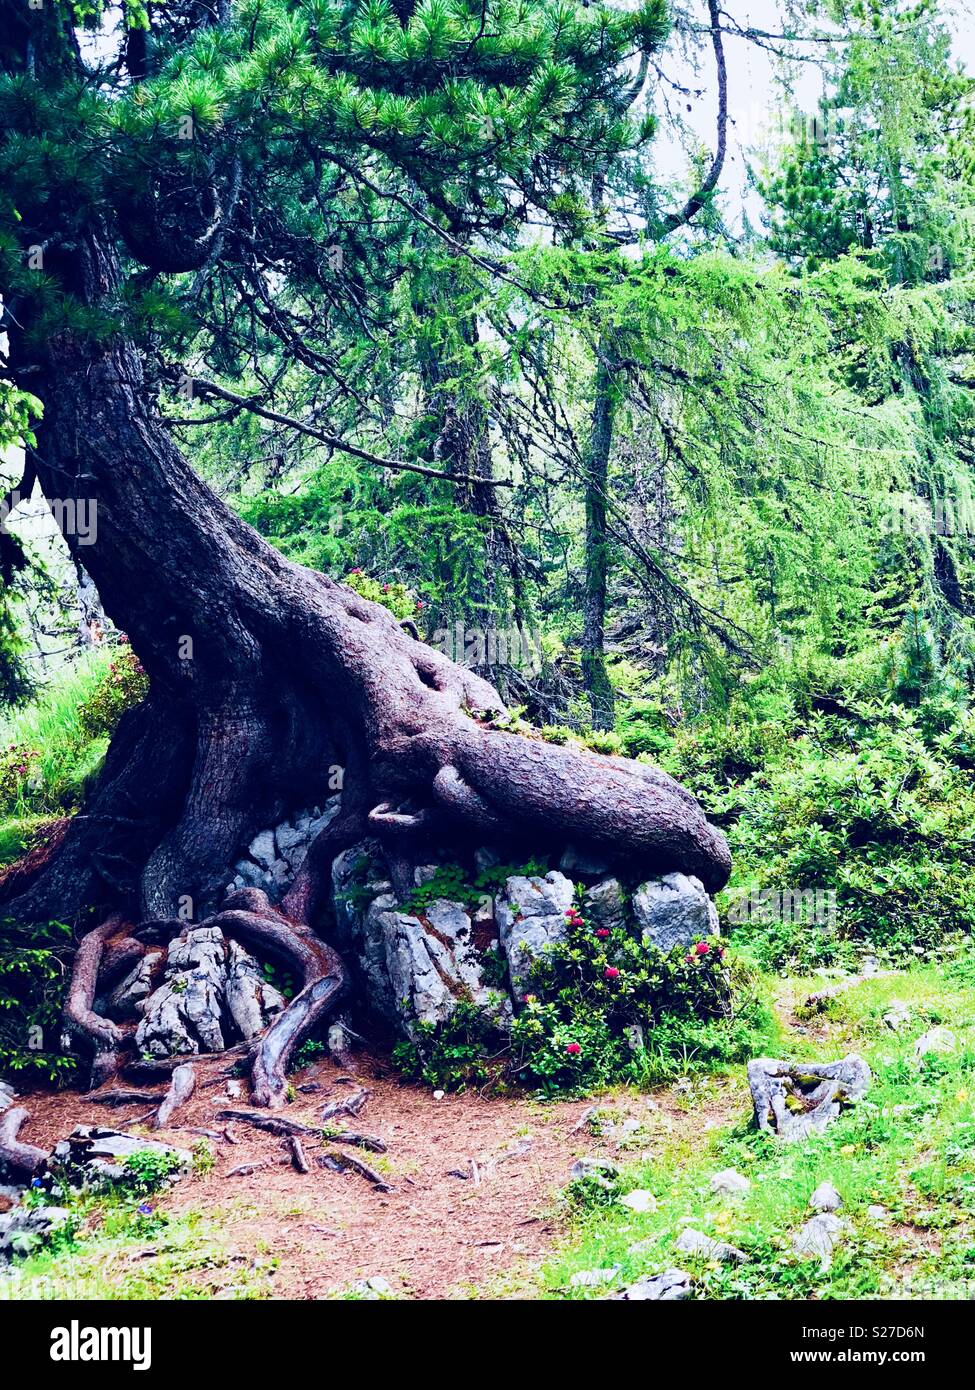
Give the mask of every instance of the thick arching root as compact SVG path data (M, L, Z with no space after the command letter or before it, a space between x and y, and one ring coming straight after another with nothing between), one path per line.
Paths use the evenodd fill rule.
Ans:
M227 897L222 910L202 923L280 963L302 983L298 993L256 1040L237 1049L229 1049L221 1056L246 1055L251 1067L254 1104L279 1107L286 1099L288 1066L295 1047L333 1008L346 989L347 979L340 957L305 925L272 906L264 892L246 888ZM108 975L132 956L133 939L121 917L113 916L83 938L76 954L64 1017L69 1030L87 1043L93 1053L91 1089L110 1079L124 1066L135 1029L124 1028L93 1012L93 1001ZM157 1121L162 1125L191 1094L196 1080L188 1057L159 1059L158 1071L173 1070L172 1084ZM155 929L164 924L176 932L183 923L151 923ZM131 1058L135 1070L143 1065Z
M224 909L209 923L280 961L300 977L302 988L255 1043L251 1063L252 1099L255 1105L276 1107L285 1104L288 1064L297 1044L334 1008L347 988L347 976L339 956L303 924L295 922L269 905L265 894L252 888L229 896Z
M15 1171L31 1177L40 1172L47 1163L49 1155L38 1147L20 1140L18 1136L21 1128L29 1116L28 1111L21 1107L14 1107L7 1110L0 1118L0 1161Z
M130 958L128 927L120 914L112 914L106 921L83 937L75 956L69 988L64 1008L64 1022L69 1033L86 1041L91 1048L93 1056L88 1088L93 1089L116 1075L121 1063L121 1054L126 1032L114 1022L95 1013L93 1007L100 980L106 975L103 961L115 970L119 960ZM108 953L106 949L110 942L114 942L115 949Z

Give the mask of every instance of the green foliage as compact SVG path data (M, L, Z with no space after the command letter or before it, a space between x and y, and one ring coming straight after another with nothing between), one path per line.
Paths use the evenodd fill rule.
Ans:
M459 1000L449 1018L440 1025L419 1023L414 1040L402 1040L394 1045L391 1056L393 1063L406 1079L445 1089L462 1089L468 1086L481 1086L490 1080L499 1081L497 1061L504 1049L503 1037L488 1019L483 1008L465 1000Z
M719 718L677 728L661 762L704 799L728 833L734 857L733 881L721 901L730 915L733 940L745 941L767 967L809 968L849 960L858 949L878 949L895 959L935 946L949 934L975 928L975 794L969 710L928 673L923 679L909 632L907 652L898 637L864 657L815 662L801 670L792 663L756 681L727 706ZM822 922L731 909L761 893L835 893L835 915ZM912 706L896 703L894 685L903 693L904 671L914 671Z
M422 611L424 607L423 601L416 598L402 583L383 583L371 578L357 568L344 577L344 583L365 598L381 604L399 618L412 618Z
M623 928L601 929L610 933L602 937L583 917L572 916L564 942L551 945L531 967L528 992L513 1024L511 1072L520 1082L549 1092L580 1091L617 1081L646 1081L671 1066L714 1065L742 1058L760 1048L770 1033L770 1018L746 962L728 957L724 946L712 938L664 955Z
M145 679L131 651L98 650L40 691L33 702L9 717L0 728L0 813L19 818L40 814L58 814L78 806L88 779L98 770L111 734L123 710L141 699L145 691Z
M70 929L59 923L38 925L28 930L3 921L0 925L0 1075L9 1076L18 1073L26 1077L27 1083L65 1083L72 1080L77 1060L60 1052L61 1006L67 979L66 962L70 957L71 937Z
M136 1195L149 1196L168 1185L182 1165L179 1157L176 1153L147 1148L128 1155L124 1163L127 1184Z
M148 680L140 662L130 647L124 647L108 664L101 683L91 696L81 704L77 713L81 729L90 739L111 738L124 712L142 702L148 691Z
M588 1193L575 1182L566 1193L572 1233L542 1274L547 1297L598 1298L677 1263L673 1243L686 1225L743 1250L744 1262L732 1264L681 1255L679 1264L691 1274L697 1299L849 1299L963 1297L970 1270L975 1158L971 1144L975 1071L971 1000L954 967L941 964L868 981L835 998L817 1024L821 1055L839 1056L852 1049L866 1058L874 1076L866 1099L844 1111L824 1134L786 1147L750 1124L750 1096L741 1073L690 1101L681 1117L682 1080L667 1094L667 1127L652 1128L645 1141L653 1156L626 1163L608 1192L590 1181ZM827 1268L792 1251L792 1236L810 1216L809 1198L817 1186L828 1179L840 1192L848 1229ZM917 1036L946 1014L960 1041L956 1051L919 1068L911 1058ZM576 1270L617 1267L616 1279L597 1291L570 1285ZM712 1188L711 1177L728 1167L749 1178L750 1188L733 1198ZM633 1189L647 1190L656 1198L653 1209L636 1214L617 1199ZM908 1023L895 1035L882 1020L895 999L908 1009ZM806 1036L791 1032L778 1055L798 1055L809 1044ZM702 1103L710 1115L706 1130L701 1125Z

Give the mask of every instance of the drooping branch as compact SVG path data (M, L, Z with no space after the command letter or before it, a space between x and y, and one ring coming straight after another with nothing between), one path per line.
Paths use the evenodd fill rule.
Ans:
M667 215L661 224L661 235L666 236L678 228L690 222L705 205L716 187L723 168L727 150L728 100L728 81L726 61L723 44L721 20L722 13L718 0L708 0L710 31L716 66L718 90L718 102L715 150L708 170L698 189L688 198L682 208Z
M427 465L383 457L350 443L318 427L258 404L252 399L237 394L206 380L193 378L193 391L204 397L220 399L269 421L287 427L367 463L389 470L407 472L434 479L463 484L493 487L514 488L514 481L506 479L485 479L473 475L450 472Z

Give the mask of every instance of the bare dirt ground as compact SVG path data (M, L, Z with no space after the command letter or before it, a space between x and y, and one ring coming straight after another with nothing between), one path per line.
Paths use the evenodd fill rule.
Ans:
M271 1264L272 1297L313 1300L346 1291L359 1279L380 1276L400 1295L416 1299L464 1298L475 1285L483 1296L493 1286L517 1287L550 1251L564 1223L557 1197L577 1156L614 1157L618 1151L614 1139L594 1136L585 1120L595 1100L542 1104L525 1097L482 1097L473 1092L435 1098L429 1089L403 1085L383 1075L382 1062L360 1057L354 1077L324 1061L294 1076L297 1099L282 1112L289 1119L320 1126L322 1107L363 1085L372 1093L359 1117L333 1120L330 1124L380 1137L388 1148L383 1156L310 1138L303 1140L312 1171L303 1176L291 1166L282 1139L237 1122L230 1129L237 1142L208 1138L216 1162L209 1173L193 1175L156 1201L164 1212L199 1212L220 1229L221 1258L232 1262L262 1252ZM99 1124L149 1135L146 1103L118 1108L97 1104L90 1094L28 1095L21 1100L31 1113L22 1137L43 1146L52 1145L78 1124ZM176 1127L151 1134L187 1148L201 1139L192 1129L224 1130L219 1110L249 1108L245 1099L228 1098L226 1080L200 1066L196 1093L176 1118ZM667 1094L654 1101L626 1091L601 1097L599 1107L670 1128ZM380 1173L394 1190L382 1193L358 1175L324 1170L314 1160L327 1148L357 1155ZM256 1172L228 1176L232 1168L264 1163Z

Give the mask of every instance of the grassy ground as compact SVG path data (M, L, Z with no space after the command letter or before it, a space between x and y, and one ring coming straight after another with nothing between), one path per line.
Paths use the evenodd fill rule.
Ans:
M975 1285L975 1011L971 952L952 964L935 964L867 981L832 1000L825 1011L801 1022L795 1008L817 985L809 979L777 982L784 1055L831 1061L855 1050L869 1060L874 1080L866 1099L839 1118L824 1135L787 1147L751 1128L748 1091L741 1072L684 1087L684 1121L664 1110L649 1109L644 1129L629 1138L642 1149L639 1158L625 1165L620 1191L650 1190L657 1210L637 1215L615 1198L593 1206L582 1197L558 1254L521 1296L583 1299L597 1297L667 1267L682 1267L693 1276L698 1298L971 1298ZM808 1205L812 1190L828 1180L842 1195L851 1231L825 1272L816 1259L800 1258L791 1251L791 1235L813 1214ZM741 1248L749 1258L741 1265L694 1260L673 1250L685 1224ZM913 1050L918 1036L938 1023L949 1026L959 1043L953 1054L916 1063ZM711 1176L730 1167L751 1179L750 1191L736 1198L711 1191ZM573 1287L569 1281L577 1271L616 1270L602 1287ZM896 999L907 1005L908 1020L896 1033L882 1019ZM867 1213L879 1205L883 1218Z
M742 1067L688 1077L645 1094L619 1090L593 1100L581 1129L567 1118L573 1154L615 1152L623 1174L616 1193L594 1203L591 1191L538 1189L525 1218L555 1223L562 1233L548 1259L505 1274L503 1259L493 1275L464 1288L470 1297L598 1299L663 1268L678 1266L693 1275L696 1297L708 1299L968 1298L975 1288L975 953L968 949L957 956L869 980L835 997L824 1011L805 1017L801 1005L822 980L810 977L776 982L781 1055L828 1060L855 1051L866 1057L874 1073L870 1092L820 1136L788 1147L751 1129L750 1101ZM15 1280L0 1280L0 1298L175 1299L280 1297L288 1246L275 1238L296 1222L290 1208L278 1218L257 1188L203 1209L190 1177L187 1206L169 1211L153 1197L78 1199L72 1227L52 1249L35 1251L20 1262ZM850 1230L828 1269L791 1251L791 1237L809 1216L811 1191L826 1180L839 1189ZM743 1249L748 1259L738 1266L692 1259L674 1251L674 1241L686 1224ZM915 1061L915 1040L937 1024L952 1029L958 1044L951 1054ZM748 1177L752 1187L741 1197L714 1194L710 1177L728 1167ZM233 1206L247 1195L267 1239L238 1242L239 1212ZM618 1199L636 1188L653 1193L656 1211L637 1214ZM611 1269L607 1282L596 1287L572 1286L574 1273ZM896 1032L883 1019L897 1000L906 1020ZM424 1115L432 1114L437 1103L417 1093ZM477 1198L460 1184L463 1201ZM512 1100L511 1135L518 1133ZM548 1115L569 1107L543 1106Z
M105 648L92 651L59 679L41 691L35 700L0 721L0 866L18 858L36 828L77 801L88 777L97 769L108 746L108 734L92 728L91 702L111 679L110 663L117 658L117 648Z

